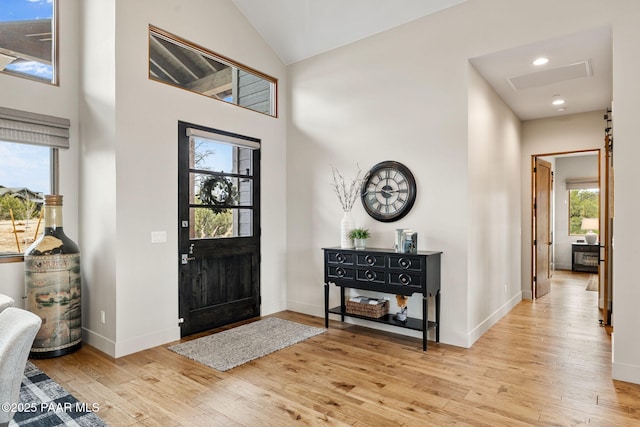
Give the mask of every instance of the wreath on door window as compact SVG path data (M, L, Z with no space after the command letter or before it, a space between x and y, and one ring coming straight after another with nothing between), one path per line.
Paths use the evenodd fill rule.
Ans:
M211 205L210 209L217 214L226 211L226 209L221 207L232 204L234 197L234 190L232 181L228 177L212 176L203 181L200 187L199 198L204 205Z

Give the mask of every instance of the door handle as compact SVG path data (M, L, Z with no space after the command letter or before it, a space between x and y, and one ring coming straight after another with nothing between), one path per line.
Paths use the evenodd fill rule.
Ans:
M181 254L181 264L188 264L189 261L194 260L195 260L195 257L188 257L188 254Z

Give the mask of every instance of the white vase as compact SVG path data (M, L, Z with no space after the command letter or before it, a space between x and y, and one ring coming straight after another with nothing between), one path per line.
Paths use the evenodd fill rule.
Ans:
M351 211L345 212L341 221L341 248L353 248L353 239L350 238L349 235L351 231L354 227L354 222L351 216Z

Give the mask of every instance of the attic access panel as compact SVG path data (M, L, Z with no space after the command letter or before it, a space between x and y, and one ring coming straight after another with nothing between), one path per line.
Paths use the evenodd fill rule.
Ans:
M149 30L149 79L167 84L209 97L273 116L277 116L276 100L277 80L273 78L158 28L150 25Z

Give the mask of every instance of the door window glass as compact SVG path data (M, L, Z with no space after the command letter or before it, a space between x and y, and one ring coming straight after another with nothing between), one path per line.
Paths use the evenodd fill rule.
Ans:
M233 144L223 139L217 140L191 135L190 140L189 172L190 239L199 239L253 236L253 202L254 196L253 149Z

